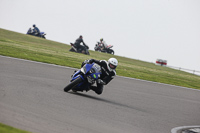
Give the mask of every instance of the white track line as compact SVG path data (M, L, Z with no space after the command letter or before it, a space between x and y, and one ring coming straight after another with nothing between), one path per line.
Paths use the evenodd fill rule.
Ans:
M200 125L196 125L194 126L188 126L176 127L171 130L171 133L177 133L181 131L182 130L187 129L200 128Z

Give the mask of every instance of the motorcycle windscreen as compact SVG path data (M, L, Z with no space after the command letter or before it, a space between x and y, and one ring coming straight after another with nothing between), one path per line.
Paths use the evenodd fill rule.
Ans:
M91 69L93 72L91 72L91 76L95 79L98 79L100 76L101 72L101 68L98 64L94 63Z

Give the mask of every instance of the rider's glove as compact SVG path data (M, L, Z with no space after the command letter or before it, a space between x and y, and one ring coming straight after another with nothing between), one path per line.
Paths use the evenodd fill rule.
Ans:
M91 60L85 60L84 63L86 64L91 63L89 61Z
M97 81L98 84L106 85L106 84L103 80L99 79Z

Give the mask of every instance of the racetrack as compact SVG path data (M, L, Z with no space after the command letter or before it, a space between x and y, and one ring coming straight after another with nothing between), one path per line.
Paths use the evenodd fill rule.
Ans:
M0 123L4 123L21 129L37 133L104 133L170 133L171 129L175 127L200 124L200 91L196 90L179 87L132 79L120 77L116 77L110 84L104 87L104 91L102 95L97 95L92 91L80 93L65 93L63 89L69 81L74 69L69 68L21 60L0 56Z

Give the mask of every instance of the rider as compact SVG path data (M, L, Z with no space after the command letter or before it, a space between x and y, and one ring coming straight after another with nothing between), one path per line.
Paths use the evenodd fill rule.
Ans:
M34 23L33 27L34 27L33 31L33 35L38 36L40 35L40 31L36 26Z
M81 67L85 65L86 63L90 63L90 64L94 62L95 63L96 63L101 66L102 72L101 76L100 74L100 79L97 80L97 86L91 86L90 89L91 89L97 93L99 96L103 91L103 85L107 85L114 77L116 74L116 70L115 70L118 64L118 60L115 58L110 58L108 61L104 60L96 60L94 59L86 60L82 63Z
M77 38L74 44L77 49L77 50L80 49L85 51L87 46L88 46L84 43L82 35L80 35L78 39ZM84 46L82 46L80 43L82 42ZM79 52L81 52L80 50ZM85 47L84 46L85 46Z
M107 46L107 43L106 45L105 40L104 42L102 37L100 40L100 42L98 42L101 46L102 47L101 50L105 50Z

